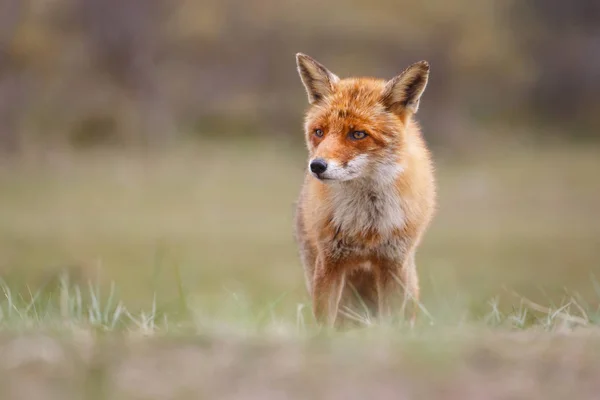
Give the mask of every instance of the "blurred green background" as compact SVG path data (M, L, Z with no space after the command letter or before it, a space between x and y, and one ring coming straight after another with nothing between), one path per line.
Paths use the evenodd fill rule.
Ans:
M65 269L77 283L95 279L106 285L113 281L128 304L147 306L156 291L159 304L166 309L180 302L181 290L201 308L216 313L231 299L255 311L277 303L277 313L295 315L297 303L307 303L304 280L292 235L293 206L302 180L306 157L301 128L306 97L296 72L294 54L300 51L315 57L340 76L365 75L391 78L415 60L427 59L433 68L418 117L435 157L440 188L439 212L417 256L425 306L460 314L486 312L497 296L506 309L518 302L512 291L544 304L560 303L566 294L579 294L596 308L599 297L593 276L600 278L600 116L600 4L595 0L561 1L557 0L453 2L341 1L91 0L2 0L0 14L0 275L10 284L37 287L53 280Z

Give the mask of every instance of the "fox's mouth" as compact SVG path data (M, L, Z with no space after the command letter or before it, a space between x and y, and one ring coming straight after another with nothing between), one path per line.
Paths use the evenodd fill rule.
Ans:
M349 174L341 176L328 176L325 174L318 174L311 172L311 175L318 180L324 183L343 182L345 182L353 179L357 177L355 175Z
M335 179L328 177L324 176L321 174L312 173L313 177L314 177L320 181L330 181L335 180Z

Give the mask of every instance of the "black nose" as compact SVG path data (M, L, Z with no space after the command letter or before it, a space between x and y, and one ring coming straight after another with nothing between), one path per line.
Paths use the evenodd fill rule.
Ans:
M310 169L313 173L318 174L320 174L326 171L327 167L327 165L326 161L321 158L317 158L310 163Z

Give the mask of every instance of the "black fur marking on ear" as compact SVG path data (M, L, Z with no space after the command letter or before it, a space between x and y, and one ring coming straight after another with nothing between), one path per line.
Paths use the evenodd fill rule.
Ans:
M314 101L318 101L323 97L314 90L316 80L314 79L312 74L310 70L306 66L304 63L299 63L299 67L302 77L305 81L306 87L307 85L307 90L310 90L310 94Z
M406 85L404 92L405 97L402 105L406 107L414 101L416 96L417 96L425 81L423 74L418 74L410 81Z
M319 97L316 93L314 93L312 89L314 85L315 80L313 79L312 75L309 70L304 63L299 63L298 66L299 70L300 68L300 73L304 82L307 87L307 90L310 90L312 98L316 100L319 100L320 95Z

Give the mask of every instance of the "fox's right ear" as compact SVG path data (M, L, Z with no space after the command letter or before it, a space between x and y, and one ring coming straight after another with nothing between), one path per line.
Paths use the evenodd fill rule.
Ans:
M335 85L340 80L337 76L331 72L321 64L312 58L302 53L297 53L296 55L297 67L300 77L305 87L308 97L309 103L313 104L332 93Z

